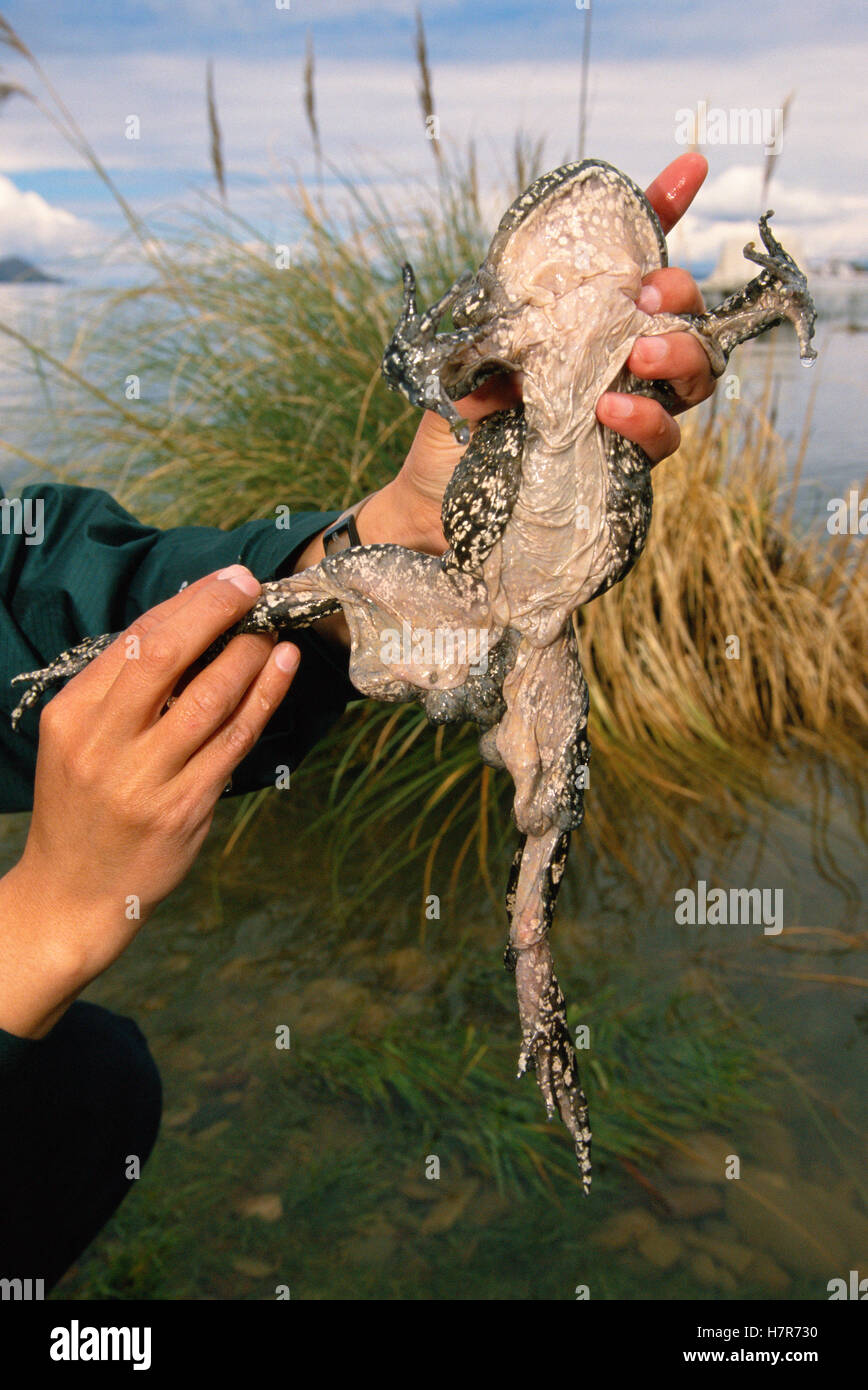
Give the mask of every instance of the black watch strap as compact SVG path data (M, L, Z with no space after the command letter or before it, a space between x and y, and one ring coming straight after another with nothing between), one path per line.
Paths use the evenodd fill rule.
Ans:
M354 513L339 519L325 530L323 534L323 544L325 556L330 556L348 548L358 546L362 544L357 528Z

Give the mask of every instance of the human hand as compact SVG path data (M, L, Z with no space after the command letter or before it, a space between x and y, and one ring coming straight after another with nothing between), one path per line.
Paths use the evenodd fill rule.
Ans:
M440 520L443 492L463 451L446 421L438 414L426 410L399 475L375 498L386 515L385 528L381 525L375 539L392 539L436 555L447 547ZM710 396L714 384L707 355L692 334L675 333L638 339L628 360L627 368L642 379L670 381L678 399L678 412ZM637 443L655 464L676 451L681 435L674 417L656 401L625 393L605 392L595 410L600 422ZM667 234L693 201L708 172L707 160L696 152L679 156L651 183L646 194ZM704 307L699 289L687 271L669 267L646 276L637 306L648 313L702 312ZM521 399L521 376L515 374L493 377L472 394L455 402L460 414L472 424L492 412L512 406ZM380 516L368 511L374 500L364 510L369 526L380 523Z
M260 592L259 582L238 564L200 580L146 613L52 699L41 715L32 823L21 860L0 883L0 1028L36 1037L48 1029L76 994L120 955L156 906L186 876L206 837L217 801L235 767L252 748L291 684L300 657L297 648L264 635L240 634L189 681L167 710L167 703L183 677L220 634L242 618Z
M637 339L626 366L641 379L669 381L678 401L671 414L658 402L635 394L607 392L600 398L595 411L600 422L638 444L654 465L674 453L680 444L680 430L673 416L708 398L715 389L708 356L694 336L683 331ZM652 183L645 192L667 234L686 211L707 176L708 163L698 152L679 156ZM636 305L646 313L703 313L705 308L700 290L688 272L675 266L653 272L646 277Z

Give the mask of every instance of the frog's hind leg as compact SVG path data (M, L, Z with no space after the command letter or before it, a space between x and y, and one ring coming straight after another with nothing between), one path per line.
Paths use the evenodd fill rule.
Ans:
M586 737L588 698L572 626L546 648L521 647L503 686L507 710L497 729L496 747L515 780L515 820L524 837L513 862L506 899L510 928L505 964L515 970L522 1035L519 1076L532 1064L550 1117L558 1111L573 1139L584 1191L590 1190L590 1134L587 1103L580 1084L575 1054L567 1024L565 1000L554 971L548 939L558 892L566 864L572 829L581 824L589 749Z
M553 829L541 837L526 836L517 851L507 892L507 908L510 919L510 941L505 956L505 964L515 971L522 1039L517 1076L522 1076L529 1066L534 1067L549 1119L558 1111L573 1140L584 1193L589 1193L591 1181L591 1136L587 1102L580 1083L574 1048L567 1023L565 998L557 980L547 936L568 854L571 832ZM535 939L529 945L521 941L531 922Z

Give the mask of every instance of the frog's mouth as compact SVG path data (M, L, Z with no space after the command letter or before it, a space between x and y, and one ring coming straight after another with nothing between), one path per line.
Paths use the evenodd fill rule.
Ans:
M516 373L521 370L518 364L502 357L486 355L481 361L473 363L465 361L452 361L441 372L441 382L447 394L452 401L460 400L475 391L487 381L496 376Z

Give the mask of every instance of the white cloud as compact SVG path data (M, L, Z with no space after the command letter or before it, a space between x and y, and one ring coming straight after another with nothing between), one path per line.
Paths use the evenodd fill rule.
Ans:
M56 260L70 257L92 249L97 238L96 230L87 222L64 209L52 205L35 191L22 191L7 177L0 174L0 255L13 255Z
M863 135L850 110L865 81L866 44L781 49L772 63L767 53L684 59L600 60L592 66L590 152L611 161L644 183L684 148L677 143L677 112L702 100L722 108L778 107L789 90L796 93L769 199L781 222L798 226L811 253L868 254L868 201L862 191ZM204 94L204 59L183 54L116 54L108 65L87 54L56 57L53 78L122 188L136 188L136 207L147 213L147 203L180 201L189 182L211 185ZM578 98L577 66L572 59L544 64L516 59L506 64L437 63L434 70L435 98L445 144L462 151L475 138L483 183L500 189L511 170L514 134L520 126L533 138L546 137L546 159L551 166L574 154ZM373 179L384 192L404 189L404 205L417 201L418 180L433 184L433 163L418 107L416 70L412 59L356 61L317 57L317 106L324 151L348 177ZM310 180L314 161L302 105L300 59L277 56L267 59L221 56L214 67L231 202L240 209L258 205L297 169ZM755 232L764 152L758 145L709 147L711 173L680 240L696 259L712 259L725 235ZM28 103L11 101L4 111L0 166L8 173L83 166ZM134 113L141 119L141 140L124 139L124 119ZM342 0L332 0L334 13L347 9ZM400 197L390 204L400 215Z

